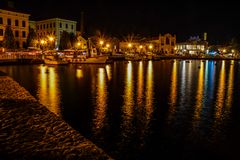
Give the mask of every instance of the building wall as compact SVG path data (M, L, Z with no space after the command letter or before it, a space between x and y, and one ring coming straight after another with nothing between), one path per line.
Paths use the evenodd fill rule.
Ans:
M58 47L60 42L60 38L63 31L65 31L69 33L73 32L76 36L76 27L77 23L78 22L69 20L57 18L52 18L54 19L49 19L40 21L36 21L36 28L37 34L40 40L41 39L48 39L49 36L53 36L55 40L55 46Z
M176 41L176 35L173 35L173 36L170 34L167 34L163 35L159 35L159 49L160 53L167 54L173 54L175 53Z
M8 25L10 25L14 35L17 45L21 48L23 47L26 42L29 30L29 14L27 14L16 12L4 10L0 9L0 41L3 41L5 30ZM8 23L11 22L11 24Z
M179 54L199 54L206 53L207 51L208 45L207 41L191 41L187 42L179 43L176 45L176 52Z

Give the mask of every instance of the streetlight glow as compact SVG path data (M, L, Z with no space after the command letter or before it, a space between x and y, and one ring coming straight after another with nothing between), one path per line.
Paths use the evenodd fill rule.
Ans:
M107 49L109 47L111 46L108 44L106 44Z
M141 50L143 47L142 45L139 46Z
M151 45L149 45L149 49L152 49L154 47Z
M103 45L104 41L102 40L100 40L99 44L100 42L100 45Z
M128 45L129 48L133 46L132 45L130 42Z
M49 37L49 39L51 42L55 39L53 37Z

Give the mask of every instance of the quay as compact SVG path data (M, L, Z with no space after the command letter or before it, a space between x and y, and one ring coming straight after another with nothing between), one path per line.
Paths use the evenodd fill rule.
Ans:
M113 159L100 148L84 137L79 133L73 129L62 119L51 112L44 106L39 103L32 95L11 78L4 73L0 71L0 121L1 125L0 132L0 159L91 159L95 160L100 159Z

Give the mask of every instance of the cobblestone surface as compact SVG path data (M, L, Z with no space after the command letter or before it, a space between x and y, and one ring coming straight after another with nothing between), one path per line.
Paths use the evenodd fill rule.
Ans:
M62 119L51 112L44 106L39 103L34 97L16 82L8 76L4 76L1 72L0 77L0 152L0 159L112 159L103 150L99 148L76 131L74 130L66 123Z

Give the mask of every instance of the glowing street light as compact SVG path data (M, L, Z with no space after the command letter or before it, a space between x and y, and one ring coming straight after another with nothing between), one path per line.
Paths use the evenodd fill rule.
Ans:
M132 46L131 42L130 44L129 42L128 47L131 48Z
M108 44L106 44L106 47L109 48L111 46Z
M154 47L151 45L149 45L149 49L152 49Z
M82 44L79 42L78 41L77 46L80 46Z
M49 37L49 41L51 42L55 39L53 37Z
M223 49L223 53L226 53L226 49Z
M40 42L42 45L46 43L44 42L46 41L42 40Z
M144 46L140 45L139 48L142 49L143 47Z
M231 50L233 54L235 51L234 49Z
M99 40L101 41L99 42L101 46L105 43L104 42L103 40Z

